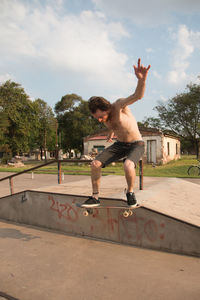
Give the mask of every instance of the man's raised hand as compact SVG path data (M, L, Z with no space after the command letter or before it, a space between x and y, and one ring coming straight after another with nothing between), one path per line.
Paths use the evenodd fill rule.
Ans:
M134 65L133 67L134 67L136 77L139 79L141 79L146 80L148 72L151 66L149 65L148 67L144 67L144 66L139 63L141 63L141 59L139 57L137 66Z

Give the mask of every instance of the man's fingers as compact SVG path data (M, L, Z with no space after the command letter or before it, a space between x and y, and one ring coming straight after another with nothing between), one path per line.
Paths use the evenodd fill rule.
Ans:
M139 57L138 62L138 68L140 68L140 64L141 60Z
M139 57L137 66L135 65L133 65L135 72L142 71L147 71L148 72L151 67L151 65L147 65L149 66L147 68L143 66L145 65L141 64L141 60Z
M151 67L151 66L150 64L147 68L147 72Z
M137 71L137 66L133 65L135 72Z

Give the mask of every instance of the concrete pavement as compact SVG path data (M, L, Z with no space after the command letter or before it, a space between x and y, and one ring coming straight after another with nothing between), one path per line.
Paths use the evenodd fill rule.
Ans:
M19 300L36 300L95 299L117 299L163 300L168 299L172 300L187 299L195 300L200 298L200 288L199 284L200 272L200 262L199 258L178 255L126 246L107 242L69 236L59 233L25 225L14 224L1 220L0 225L0 291ZM66 176L63 185L57 185L57 179L55 175L35 175L35 179L31 180L31 174L24 174L23 177L14 178L15 192L31 189L51 190L55 192L70 189L73 194L75 190L87 193L90 188L88 176ZM160 186L165 189L167 179L159 178L145 178L145 189L142 193L146 197L151 196L153 200ZM118 194L125 185L121 178L109 180L105 177L103 181L107 182L109 186L103 185L103 191L104 195ZM10 194L8 184L0 182L0 197ZM187 194L192 190L196 196L199 185L186 183ZM177 197L181 191L180 185L177 191ZM170 193L170 197L174 201L174 193ZM152 187L150 194L144 192ZM183 188L185 181L180 179ZM173 184L170 179L167 184ZM170 209L164 205L163 209ZM195 211L198 215L198 206Z
M61 185L62 186L58 185L57 175L49 174L34 174L34 179L32 179L32 174L26 173L19 176L13 178L14 186L14 193L20 192L26 190L48 188L52 186L55 187L56 185L59 187L66 185L73 182L78 184L73 184L77 189L77 191L80 190L80 182L84 180L88 180L90 182L89 176L85 175L65 175ZM116 176L116 180L114 179L111 186L108 188L111 188L111 192L112 194L114 189L118 195L126 185L125 182L125 178L122 176ZM146 190L149 186L154 185L158 183L162 183L165 178L161 177L144 177L144 190ZM9 184L8 180L0 182L0 197L6 196L10 194ZM180 179L180 181L193 183L196 185L200 185L200 179L183 178L185 179ZM9 172L0 172L0 178L2 178L14 174ZM108 183L104 187L102 183L101 188L105 189L102 196L107 196L106 191L108 187ZM137 177L135 187L137 191L139 187L139 178ZM85 194L89 191L84 191L81 185L81 193ZM103 176L104 181L106 184L106 178L109 176ZM91 188L90 183L89 188Z
M49 186L54 186L58 184L58 182L57 175L49 174L34 174L34 179L32 179L32 174L28 173L27 173L20 175L13 178L14 192L15 193L20 192L26 190L30 190L44 187ZM65 175L65 179L64 179L63 183L78 182L84 179L88 178L88 176L84 175ZM4 181L0 182L0 197L6 196L10 194L9 183L8 179ZM0 172L0 178L3 178L12 174L14 173L6 172Z
M124 299L129 300L137 299L144 300L180 300L184 299L197 300L200 298L200 287L199 283L200 273L200 260L197 258L159 252L121 245L74 237L58 233L27 226L10 223L3 221L0 224L0 292L3 292L19 300L75 300L79 299L84 300L102 299L111 300L115 299L118 300Z

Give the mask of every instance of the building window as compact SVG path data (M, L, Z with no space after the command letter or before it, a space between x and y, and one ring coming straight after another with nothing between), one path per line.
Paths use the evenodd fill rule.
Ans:
M170 144L171 143L167 142L167 152L169 156L170 154Z
M176 142L176 154L178 154L178 144Z
M98 154L99 153L103 151L105 147L106 146L102 146L98 145L100 146L95 146L92 148L97 149Z

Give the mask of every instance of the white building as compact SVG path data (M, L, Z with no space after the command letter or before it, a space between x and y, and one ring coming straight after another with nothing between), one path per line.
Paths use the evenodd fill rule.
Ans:
M145 144L144 162L151 163L160 164L164 164L172 160L176 160L180 158L180 138L172 134L166 133L161 131L161 130L153 128L140 128L140 131Z
M144 163L164 164L172 160L176 160L180 158L180 138L172 134L164 133L158 129L152 128L140 128L140 131L145 144L145 152L143 157ZM116 138L113 138L113 142L109 143L106 141L107 137L107 129L101 133L85 137L84 140L84 155L88 155L95 151L100 152L105 148L109 146L116 141Z

